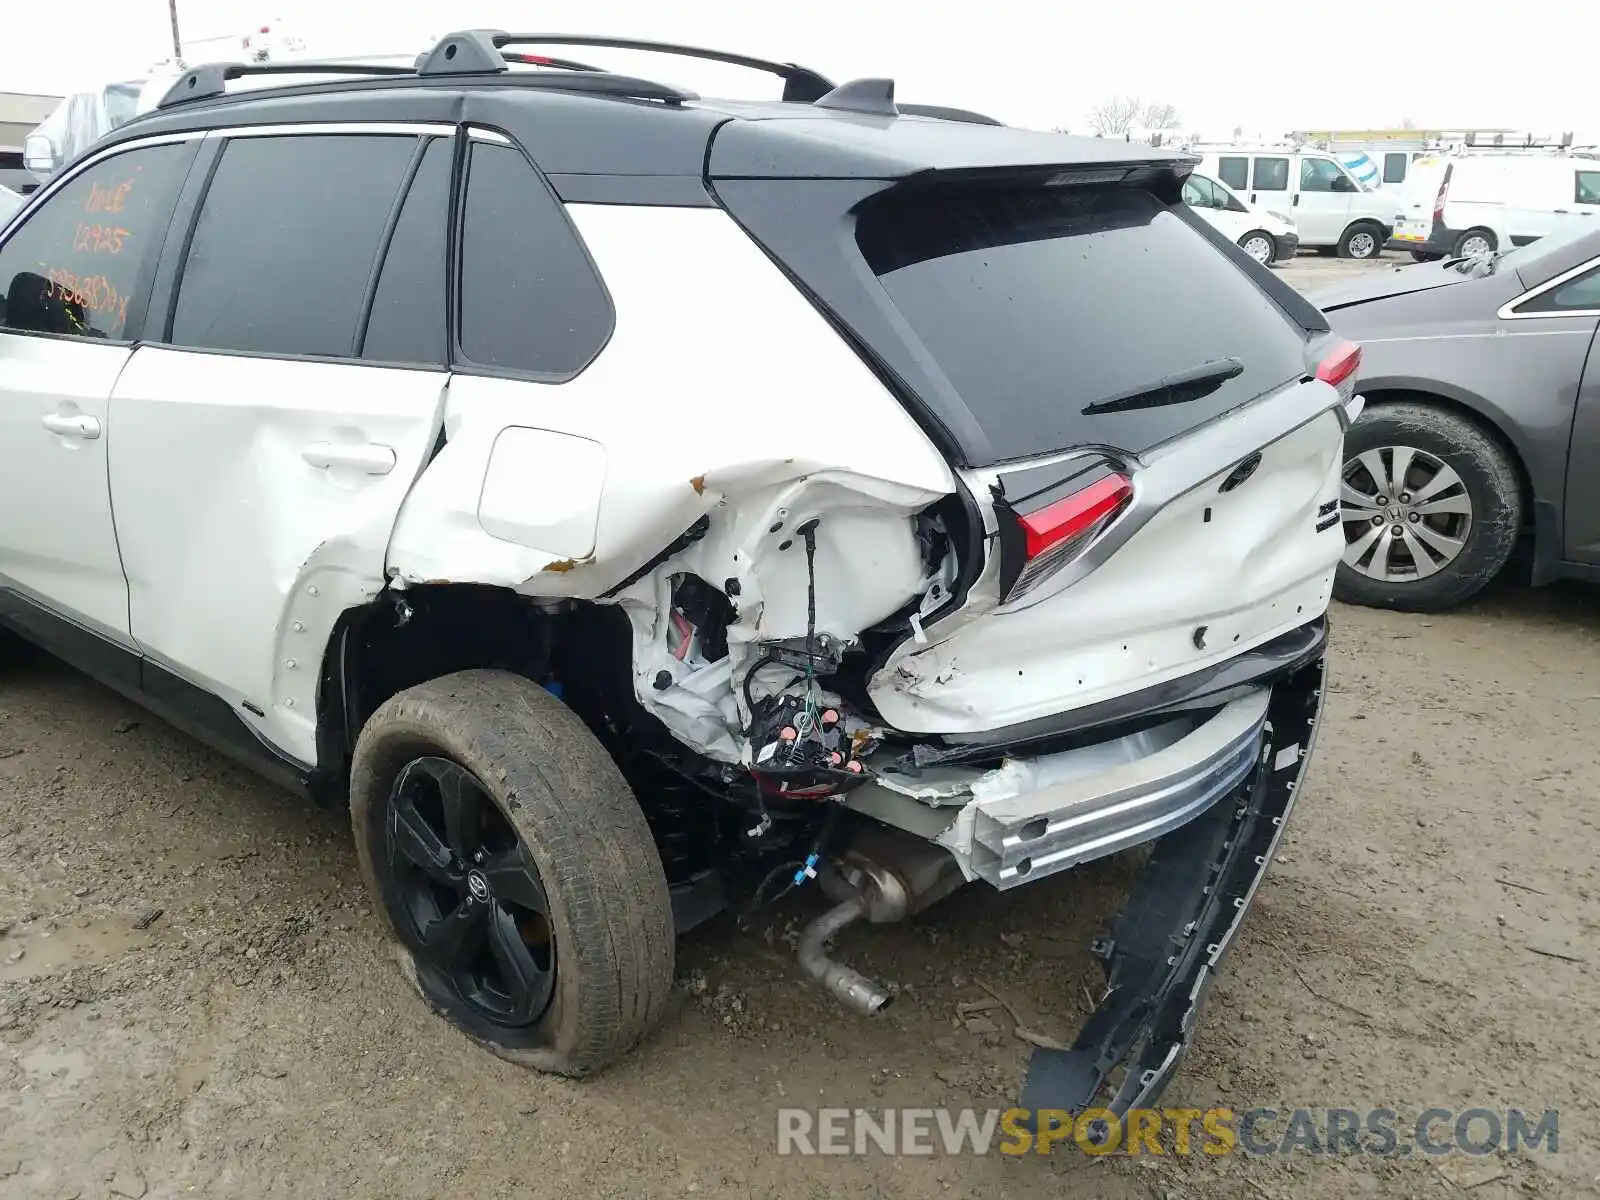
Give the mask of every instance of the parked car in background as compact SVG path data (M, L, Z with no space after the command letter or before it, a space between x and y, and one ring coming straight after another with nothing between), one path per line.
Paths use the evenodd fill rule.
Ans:
M1285 216L1247 203L1230 188L1211 177L1197 172L1191 174L1183 188L1183 199L1198 215L1231 239L1253 258L1264 265L1293 258L1300 243L1295 224Z
M1400 197L1390 247L1409 250L1418 261L1465 255L1480 255L1528 244L1545 236L1600 227L1600 158L1534 153L1477 154L1429 156L1416 160Z
M1520 538L1531 538L1533 582L1542 583L1565 577L1600 579L1600 226L1505 253L1402 267L1311 295L1341 333L1364 346L1357 386L1368 404L1347 435L1341 507L1346 546L1335 595L1355 603L1414 610L1445 609L1472 596L1503 569Z
M1292 148L1197 147L1203 158L1199 170L1231 187L1249 203L1284 214L1294 221L1302 247L1337 253L1341 258L1370 259L1379 256L1390 234L1395 208L1393 198L1365 189L1333 153Z

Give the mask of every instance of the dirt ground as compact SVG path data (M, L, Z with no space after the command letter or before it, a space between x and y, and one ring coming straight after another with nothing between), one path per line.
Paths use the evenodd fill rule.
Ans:
M902 998L875 1022L847 1015L802 981L789 956L796 928L822 901L801 892L745 927L723 918L679 945L680 988L661 1033L616 1069L582 1084L533 1076L486 1056L425 1011L399 976L361 886L345 822L282 795L66 668L40 660L0 674L0 1197L668 1197L1225 1197L1472 1196L1475 1200L1600 1195L1598 974L1600 943L1595 717L1600 713L1600 592L1580 587L1531 590L1506 582L1459 613L1424 618L1336 607L1329 707L1316 760L1281 854L1212 995L1195 1047L1165 1098L1171 1106L1278 1106L1560 1110L1561 1150L1477 1160L1151 1157L801 1158L775 1154L778 1107L1009 1106L1017 1098L1028 1051L1003 1009L964 1026L957 1005L998 993L1029 1028L1070 1040L1097 978L1084 948L1131 872L1117 859L1005 894L969 887L906 926L850 931L838 948L849 961L894 983ZM1290 269L1297 281L1358 268L1320 261Z

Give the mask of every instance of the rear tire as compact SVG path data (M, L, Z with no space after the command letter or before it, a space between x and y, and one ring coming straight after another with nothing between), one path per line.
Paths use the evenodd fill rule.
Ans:
M1346 229L1337 246L1338 257L1360 261L1370 261L1381 257L1385 240L1382 228L1369 222L1356 222Z
M1460 235L1453 246L1454 257L1473 257L1491 254L1497 249L1497 239L1492 231L1481 228L1472 228Z
M365 725L355 746L351 784L351 814L361 871L396 942L404 972L430 1007L498 1057L541 1071L579 1077L603 1068L638 1044L657 1024L669 996L674 971L675 933L667 882L645 817L614 761L578 717L541 686L508 672L471 669L403 690L382 705ZM438 948L474 919L486 931ZM466 812L469 798L473 820L443 814ZM416 856L419 845L439 856Z
M1485 587L1504 568L1523 526L1524 510L1520 473L1506 451L1485 431L1459 414L1424 404L1402 403L1368 407L1346 435L1342 524L1347 547L1336 574L1334 596L1354 604L1411 611L1439 611L1458 605ZM1393 478L1399 454L1409 466L1398 487ZM1367 505L1352 502L1357 495L1372 498ZM1406 531L1396 539L1393 529Z

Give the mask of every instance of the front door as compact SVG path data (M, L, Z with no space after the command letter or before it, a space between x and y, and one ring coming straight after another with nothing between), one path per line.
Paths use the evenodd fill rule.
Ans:
M222 147L178 272L165 262L152 304L163 312L164 338L137 348L112 393L111 492L128 583L132 633L152 664L233 705L235 715L278 751L303 764L314 764L316 700L323 651L341 612L372 600L384 585L384 557L398 510L437 438L446 389L445 246L454 134L363 133L352 131L231 136ZM155 690L157 674L147 667L147 690Z
M14 227L0 246L0 607L67 658L79 658L84 642L64 635L75 627L131 649L127 589L118 552L108 484L109 397L128 360L141 318L139 298L160 251L176 198L198 143L175 141L125 151L87 163Z

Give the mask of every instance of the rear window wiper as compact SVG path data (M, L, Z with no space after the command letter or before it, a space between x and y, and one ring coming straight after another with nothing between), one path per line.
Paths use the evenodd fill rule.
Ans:
M1168 375L1152 383L1110 398L1094 402L1083 410L1083 415L1098 415L1185 403L1202 398L1218 389L1221 385L1243 373L1244 365L1238 358L1230 357L1225 359L1213 360Z

